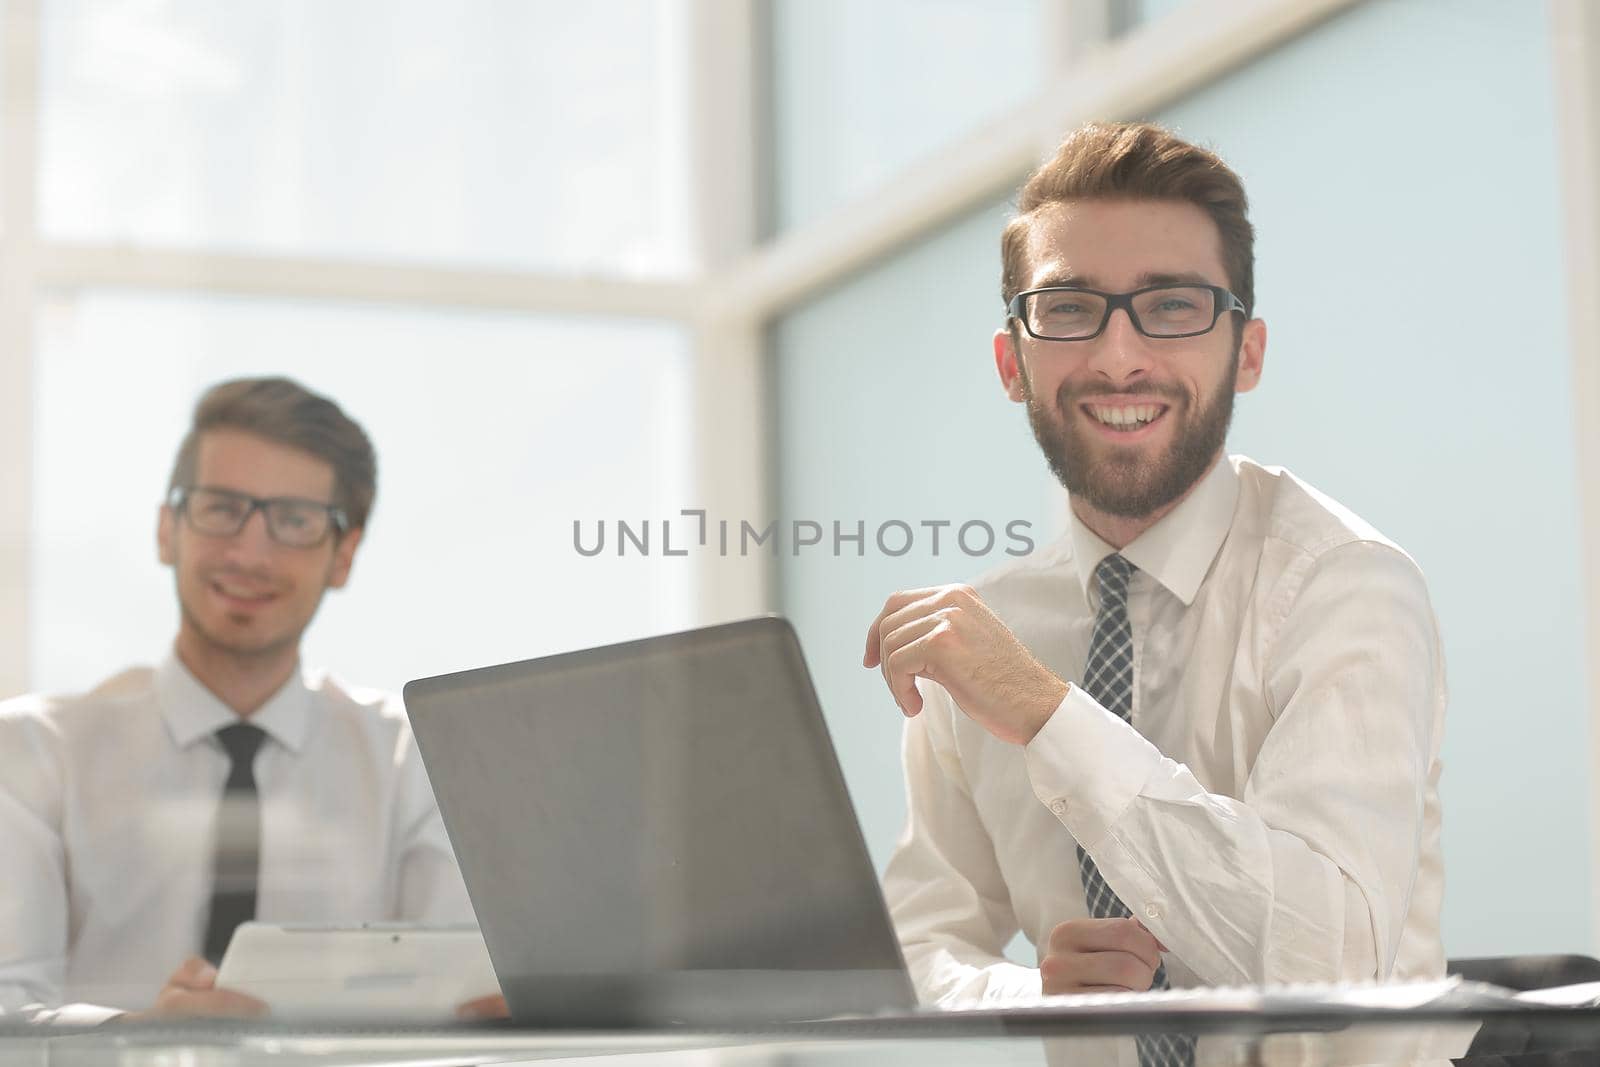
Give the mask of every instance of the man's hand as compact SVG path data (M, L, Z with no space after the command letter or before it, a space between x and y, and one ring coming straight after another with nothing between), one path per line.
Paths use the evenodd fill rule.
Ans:
M1150 989L1164 946L1136 920L1129 918L1085 919L1068 920L1056 926L1050 934L1047 953L1040 964L1043 993L1047 995L1068 993L1146 991Z
M1069 685L1042 666L968 585L953 585L900 592L890 597L868 631L863 665L880 668L896 702L907 717L919 714L923 704L914 679L922 676L945 687L962 711L1002 741L1025 745L1031 740L1068 693Z
M493 1020L509 1018L509 1009L503 994L497 993L476 998L459 1005L456 1010L456 1017L463 1021Z
M190 957L173 973L149 1010L118 1016L119 1020L131 1021L179 1017L234 1017L253 1018L268 1015L268 1008L264 1002L245 994L215 987L217 972L215 967L200 957Z

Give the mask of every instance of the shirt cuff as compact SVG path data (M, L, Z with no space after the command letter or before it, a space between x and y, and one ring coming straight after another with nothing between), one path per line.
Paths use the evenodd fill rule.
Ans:
M1041 995L1042 981L1040 971L1005 959L982 965L960 962L948 953L942 951L932 956L930 969L923 975L914 963L911 968L919 994L939 1008L975 1008L1036 999Z
M1015 1002L1037 1000L1042 994L1042 981L1039 969L1008 962L991 966L989 980L982 998L982 1003L986 1005L1002 1005Z
M74 1003L51 1008L40 1006L30 1006L22 1008L21 1013L32 1024L62 1027L95 1027L127 1013L126 1009L107 1007L83 1003Z
M1087 851L1092 849L1137 796L1164 759L1159 750L1122 719L1101 706L1078 685L1072 683L1065 698L1024 750L1026 768L1035 794Z

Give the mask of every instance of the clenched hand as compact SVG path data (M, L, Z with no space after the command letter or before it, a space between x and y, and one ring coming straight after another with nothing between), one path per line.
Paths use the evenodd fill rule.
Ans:
M1029 743L1068 693L1069 685L1042 666L969 585L950 585L894 593L868 629L863 666L880 668L894 699L907 717L919 714L923 702L914 680L920 676L943 685L963 712L1002 741L1019 744Z
M1142 992L1150 989L1164 946L1136 920L1129 918L1086 918L1066 921L1056 926L1049 937L1047 952L1040 965L1044 994L1099 992Z

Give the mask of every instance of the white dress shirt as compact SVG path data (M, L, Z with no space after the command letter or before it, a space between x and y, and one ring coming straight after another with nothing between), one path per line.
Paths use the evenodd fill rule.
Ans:
M886 871L886 892L917 988L929 1000L959 1004L1039 994L1039 971L1005 961L1003 949L1020 928L1042 953L1054 925L1088 915L1075 849L1080 841L1113 891L1169 950L1165 962L1174 987L1442 976L1439 754L1446 698L1440 642L1422 576L1412 559L1353 514L1284 471L1234 456L1219 462L1180 505L1121 552L1135 567L1128 602L1135 657L1132 725L1104 709L1080 687L1096 609L1095 566L1113 550L1074 518L1063 540L974 583L985 601L1042 663L1073 685L1061 705L1026 747L1000 742L963 714L942 687L922 681L925 709L907 724L904 741L909 823Z
M23 1014L41 1020L96 1022L122 1009L146 1009L178 963L200 952L212 894L213 832L230 761L213 733L239 718L170 655L159 667L126 670L86 695L68 698L21 697L0 706L0 1014L33 1006ZM352 923L367 921L472 922L474 917L399 699L298 673L248 720L268 734L254 763L262 823L257 917L266 921Z

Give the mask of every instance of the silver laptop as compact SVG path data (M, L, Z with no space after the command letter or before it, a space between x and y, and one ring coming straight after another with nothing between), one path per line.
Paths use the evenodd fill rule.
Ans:
M587 1027L741 1024L911 1010L915 997L796 636L786 620L760 619L414 681L403 691L411 723L512 1017L518 1024Z

